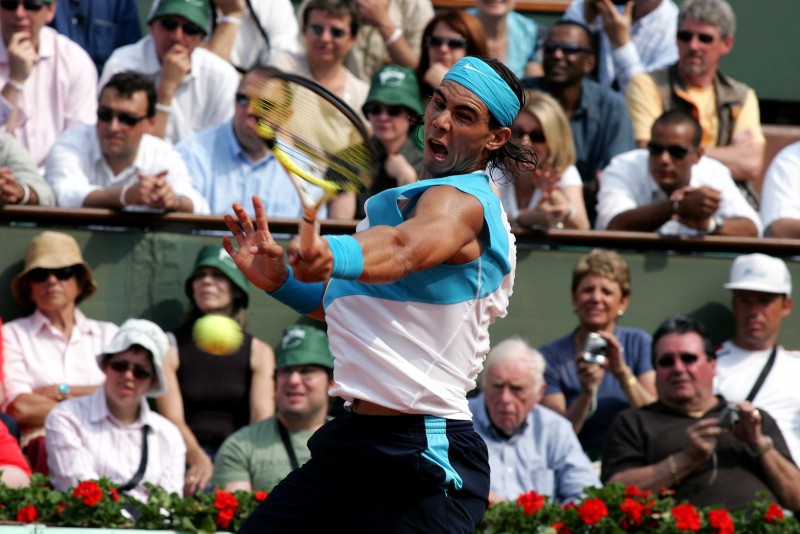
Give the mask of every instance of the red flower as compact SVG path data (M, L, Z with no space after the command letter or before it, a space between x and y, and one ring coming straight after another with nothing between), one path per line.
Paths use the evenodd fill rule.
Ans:
M110 488L109 493L112 500L112 501L117 502L119 501L119 494L117 489L115 488Z
M235 510L234 508L225 508L220 510L215 518L216 525L223 529L227 529L229 526L234 516Z
M715 529L717 534L733 534L735 531L735 526L732 518L727 510L722 509L720 510L711 510L707 512L707 514L710 526Z
M78 484L73 491L73 496L79 498L88 506L93 507L103 499L103 492L98 484L94 481L85 481Z
M215 508L216 508L222 512L230 509L231 515L235 511L239 504L238 501L233 494L230 493L223 490L217 490L214 504Z
M261 502L265 500L268 496L268 492L262 491L258 491L254 493L254 497L257 502Z
M652 493L652 491L647 491L641 490L635 485L630 485L625 488L625 496L633 498L637 497L641 497L644 499L648 498Z
M647 506L635 501L631 498L626 498L620 506L620 510L624 513L630 525L635 526L640 526L644 516L648 511Z
M608 516L608 510L603 500L598 498L591 498L585 500L581 505L578 510L579 515L585 524L591 526L596 524L604 517Z
M38 512L34 505L28 505L19 509L16 518L17 521L25 523L31 523L35 521L38 517Z
M566 511L567 510L575 509L576 511L579 507L572 501L571 501L567 503L562 505L562 509Z
M63 502L62 502L57 505L55 510L56 514L60 514L67 508L67 504Z
M769 523L776 523L784 519L783 509L774 502L770 504L765 514L764 520Z
M569 526L565 526L563 522L559 522L554 524L550 526L555 530L557 534L572 534L570 529Z
M695 507L690 504L680 504L672 508L671 513L676 521L676 527L681 530L687 530L696 531L700 529L701 525L701 519Z
M544 506L545 496L539 495L536 491L532 491L521 495L516 499L516 504L521 506L525 514L532 515L539 511Z

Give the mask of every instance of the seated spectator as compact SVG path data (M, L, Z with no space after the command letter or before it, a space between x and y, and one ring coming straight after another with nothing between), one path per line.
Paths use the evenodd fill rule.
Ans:
M31 474L31 470L26 459L21 450L18 441L9 431L5 424L0 421L0 484L13 488L25 487L29 485L29 479Z
M215 465L213 483L228 490L269 491L282 479L292 471L310 459L307 443L312 434L326 422L328 409L328 390L333 384L333 361L326 333L321 329L307 325L295 325L285 330L281 344L276 355L276 415L268 419L246 426L229 437L220 448Z
M45 176L54 189L58 205L62 207L98 207L114 209L145 209L206 214L209 210L207 200L192 187L191 178L181 157L168 142L148 133L154 122L156 96L152 80L139 73L127 71L118 73L111 77L100 92L96 125L79 125L69 129L58 138L47 161Z
M157 0L153 5L148 21L149 34L134 44L122 47L114 51L107 61L100 78L100 88L116 73L128 70L137 71L155 78L157 99L154 125L151 133L176 143L203 129L223 123L231 118L232 110L229 104L235 93L238 80L236 70L227 62L200 45L208 32L209 20L209 0Z
M55 139L62 131L76 124L91 124L95 121L97 72L88 54L79 45L44 24L53 20L57 9L55 0L39 0L26 3L18 0L3 3L0 7L0 31L2 35L0 46L0 111L0 126L20 140L30 153L37 166L42 166Z
M413 70L390 65L379 70L373 78L369 93L362 109L370 123L373 134L372 140L377 153L376 162L376 171L370 188L359 196L356 208L356 218L361 219L365 216L364 204L368 198L384 190L417 181L422 167L422 151L413 138L414 126L424 112L423 106L419 96L417 80Z
M51 206L55 204L53 192L50 186L39 172L35 163L26 149L16 138L4 132L0 132L0 204L40 205Z
M618 326L617 322L628 308L631 289L630 272L624 260L617 252L594 250L579 259L573 271L572 282L572 305L579 322L577 328L565 336L540 348L547 362L545 373L547 388L541 404L565 416L570 420L583 448L592 460L599 460L606 438L606 431L613 418L621 411L630 406L642 406L655 400L654 373L649 359L650 336L640 329ZM593 351L586 349L604 341L604 350ZM591 357L596 352L602 353L603 359L587 357L587 351Z
M589 230L589 223L584 203L582 182L575 165L575 150L569 123L557 101L549 95L540 91L528 91L526 98L527 104L517 116L512 127L512 134L533 149L538 159L536 169L521 168L517 179L499 178L493 180L500 188L504 208L513 227L531 228L538 227Z
M139 19L136 0L81 0L60 2L54 18L50 23L52 27L78 44L87 52L93 61L98 72L102 72L105 62L115 49L135 42L141 38L141 25Z
M705 155L704 149L700 146L701 126L694 117L680 110L671 110L662 115L654 124L651 140L647 146L647 150L637 149L616 157L601 174L597 224L598 229L650 232L672 235L758 236L761 231L760 218L735 186L727 167Z
M765 175L761 196L760 213L765 235L778 238L800 238L800 141L786 147L779 152L772 161Z
M458 60L466 56L487 56L488 52L484 30L478 19L466 11L458 9L452 9L437 13L424 28L422 35L422 46L419 64L416 69L416 73L420 86L420 91L423 101L423 105L427 105L435 89L440 85L445 74Z
M291 179L257 132L257 120L254 110L253 99L268 97L274 73L267 67L256 67L245 75L239 85L235 99L226 104L235 110L231 121L205 130L179 143L176 147L187 167L195 188L209 201L211 214L228 214L234 201L247 206L253 195L260 196L269 217L296 218L302 216L302 204ZM326 207L322 206L320 215L324 218L326 214Z
M149 483L180 494L182 490L185 448L179 432L171 422L150 409L144 396L157 397L165 393L168 387L162 372L162 363L169 346L166 334L155 323L140 319L128 319L96 358L96 363L105 375L105 383L91 395L65 401L54 408L46 419L46 440L50 481L57 490L66 490L75 486L81 481L108 477L121 491L141 501L147 501L148 491L144 484Z
M547 29L530 18L515 11L517 0L507 0L500 2L489 0L476 0L476 8L472 8L468 11L477 17L485 32L488 51L488 56L503 62L518 78L542 76L542 46L547 34Z
M388 63L415 69L419 60L422 30L435 14L431 0L336 0L341 4L357 4L357 12L360 22L365 27L359 33L356 43L346 59L346 67L358 78L366 82L370 80L376 71ZM318 0L303 0L298 8L299 20L305 20L305 12L312 3L318 4Z
M678 8L673 0L650 0L623 3L611 0L572 0L563 16L564 20L572 20L589 26L594 36L599 36L599 46L597 76L601 84L618 88L624 93L631 78L636 74L669 66L678 60L678 51L675 38L677 28Z
M29 441L42 433L45 417L60 401L93 393L104 380L104 375L96 365L95 357L111 339L118 329L113 323L88 319L77 306L96 291L97 286L89 266L83 259L77 242L72 236L59 232L45 231L35 237L27 249L23 271L12 279L11 290L14 298L25 307L36 307L31 315L8 322L2 326L4 386L6 395L4 409L17 420L21 428L23 446L27 446Z
M185 475L184 492L189 495L205 488L212 476L214 456L224 440L235 431L244 426L272 416L274 412L274 389L273 380L275 357L271 347L246 331L241 346L230 355L222 356L209 353L200 348L192 337L196 320L208 314L218 314L233 318L244 328L246 324L246 310L249 302L247 280L221 245L207 245L200 250L191 276L185 282L185 292L190 301L189 319L174 332L174 347L167 354L164 364L164 376L169 390L155 401L159 411L180 429L187 450L186 461L188 468Z
M626 485L633 484L644 490L659 492L663 487L673 490L676 501L686 500L698 507L724 504L730 510L744 509L755 499L776 500L781 506L794 512L800 511L800 471L793 463L784 439L773 418L763 410L756 409L747 402L737 403L733 411L724 398L713 395L712 386L716 369L715 352L702 324L682 316L665 320L654 335L652 358L656 373L657 402L643 407L629 409L618 416L611 425L603 457L601 477L604 483L620 482ZM726 410L737 414L736 420L723 414Z
M476 432L481 435L488 447L491 481L489 499L492 503L505 500L514 501L519 495L534 490L541 494L550 496L554 501L570 501L580 497L585 487L601 485L588 458L582 449L569 421L553 411L539 404L545 392L546 384L544 379L545 361L541 354L519 338L509 338L496 345L488 354L481 377L481 393L469 400Z

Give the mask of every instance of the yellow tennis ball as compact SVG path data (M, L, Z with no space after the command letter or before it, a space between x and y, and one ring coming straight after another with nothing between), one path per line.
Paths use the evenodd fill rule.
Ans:
M226 316L214 314L209 314L197 320L194 325L192 334L195 342L202 350L215 355L229 355L237 351L243 342L244 336L243 332L239 324L233 319Z

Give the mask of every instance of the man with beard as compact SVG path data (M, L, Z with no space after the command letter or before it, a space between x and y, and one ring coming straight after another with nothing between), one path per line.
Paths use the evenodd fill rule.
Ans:
M601 175L598 199L598 217L596 227L600 229L654 232L671 235L697 235L758 236L761 230L761 220L736 187L727 168L719 162L704 156L704 150L699 146L701 132L699 122L684 111L672 110L659 117L653 126L652 138L645 149L637 149L615 157Z
M544 47L543 67L545 74L543 78L526 79L523 83L528 87L546 91L556 98L569 118L575 144L576 165L584 184L584 197L590 220L594 223L598 172L618 154L630 150L635 147L630 121L624 100L618 93L589 79L588 74L592 72L597 62L589 30L582 24L571 21L559 21L551 29Z

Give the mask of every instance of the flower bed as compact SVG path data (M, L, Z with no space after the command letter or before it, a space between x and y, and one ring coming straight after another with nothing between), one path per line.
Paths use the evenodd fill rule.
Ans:
M800 523L792 516L786 516L776 502L756 501L746 510L731 512L721 507L699 509L687 503L677 503L668 490L657 496L632 486L610 484L602 488L589 488L581 502L563 506L550 502L548 498L533 492L522 495L514 502L499 503L490 507L476 531L480 534L515 534L538 533L558 534L673 533L729 534L738 533L762 534L777 533L783 534L800 533ZM0 522L39 523L69 527L135 528L142 530L166 530L196 532L236 531L256 506L268 496L266 492L227 491L219 490L185 498L148 484L150 494L147 502L143 503L119 494L115 486L108 479L85 481L69 491L59 491L49 488L45 476L33 475L30 487L15 489L0 485Z

